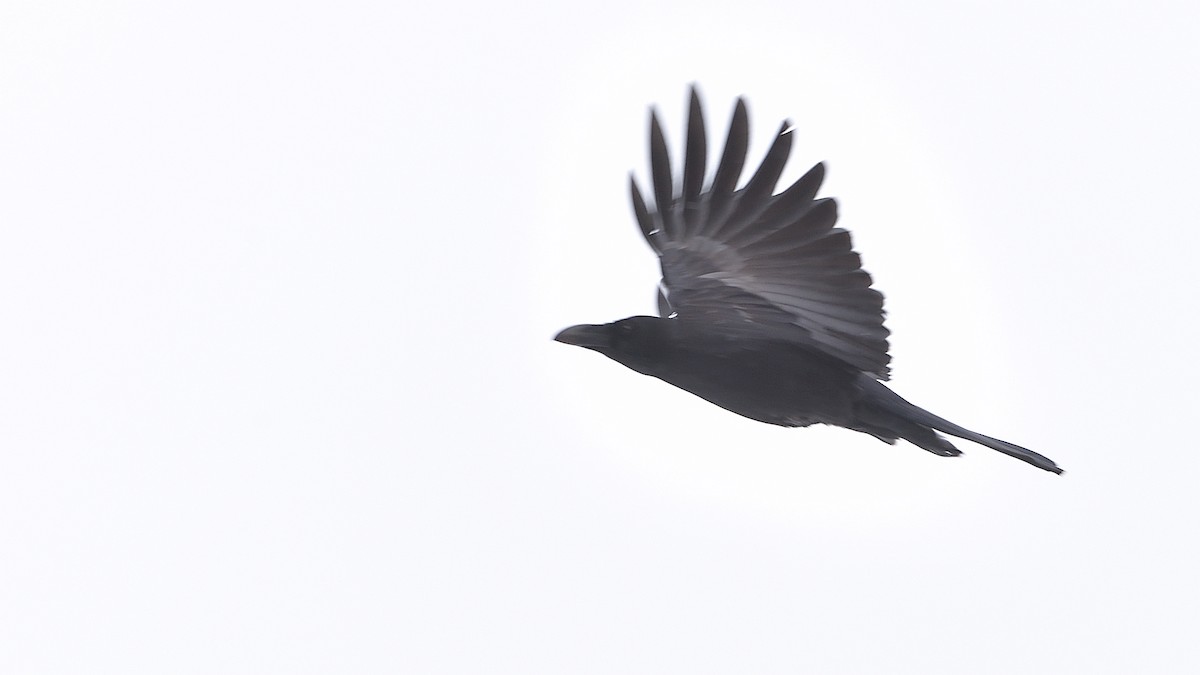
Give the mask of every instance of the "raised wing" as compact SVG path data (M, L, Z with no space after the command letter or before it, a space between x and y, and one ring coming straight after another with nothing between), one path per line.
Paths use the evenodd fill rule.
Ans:
M883 295L874 289L846 230L835 227L838 207L833 199L814 199L824 177L824 165L819 163L786 190L773 194L793 143L790 123L785 121L760 167L742 189L735 189L746 159L749 132L745 102L738 98L722 156L710 185L704 189L707 147L704 121L698 94L692 89L680 194L676 194L667 147L657 115L652 110L650 132L654 208L649 207L631 175L631 192L636 218L647 241L659 256L663 275L660 312L690 321L703 321L725 331L776 329L879 378L888 379L888 331L883 324Z

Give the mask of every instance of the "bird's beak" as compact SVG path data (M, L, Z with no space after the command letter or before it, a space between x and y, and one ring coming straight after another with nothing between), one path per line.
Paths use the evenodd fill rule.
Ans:
M559 342L567 344L589 348L604 346L609 343L609 336L605 326L601 325L591 325L584 324L569 327L559 332L554 339Z

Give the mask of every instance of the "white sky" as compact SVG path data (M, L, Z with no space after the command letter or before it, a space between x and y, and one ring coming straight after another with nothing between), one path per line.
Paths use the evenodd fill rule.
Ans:
M1200 164L1200 11L1194 3L683 2L525 3L14 2L0 4L0 642L0 673L1188 673L1200 670L1196 406L1197 276ZM746 421L591 353L551 342L560 327L651 312L657 269L627 206L627 171L646 175L646 106L658 104L677 152L688 83L700 83L713 129L723 129L736 94L749 97L755 163L781 118L798 127L789 178L825 159L827 185L888 303L896 391L944 417L1045 453L1068 470L1059 478L964 441L957 461L835 429L783 430Z

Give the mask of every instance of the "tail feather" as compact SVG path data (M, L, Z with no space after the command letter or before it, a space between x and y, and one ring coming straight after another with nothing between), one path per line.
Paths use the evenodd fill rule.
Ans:
M983 445L1047 471L1059 474L1064 472L1056 463L1043 455L1017 445L972 431L950 422L908 402L879 382L864 374L861 383L865 396L865 402L870 406L893 417L884 424L896 435L930 452L944 456L953 456L961 453L951 444L933 431L938 431ZM878 426L881 422L873 421L871 426Z
M911 429L905 429L901 437L919 447L939 456L958 456L962 454L954 445L928 427L917 424L910 424Z

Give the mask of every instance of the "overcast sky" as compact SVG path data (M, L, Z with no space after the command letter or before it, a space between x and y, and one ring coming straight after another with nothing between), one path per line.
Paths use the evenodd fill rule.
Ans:
M622 673L1192 673L1200 669L1196 366L1200 159L1200 12L1194 2L783 2L701 3L3 2L0 15L0 673ZM787 180L823 159L846 226L887 301L896 391L961 425L1036 449L1067 469L1059 478L966 441L956 460L834 428L780 429L747 421L592 353L550 341L560 327L652 312L658 270L627 205L628 171L645 178L647 106L658 105L674 152L679 152L688 85L699 84L713 130L724 130L736 95L748 97L754 164L784 117L798 129Z

